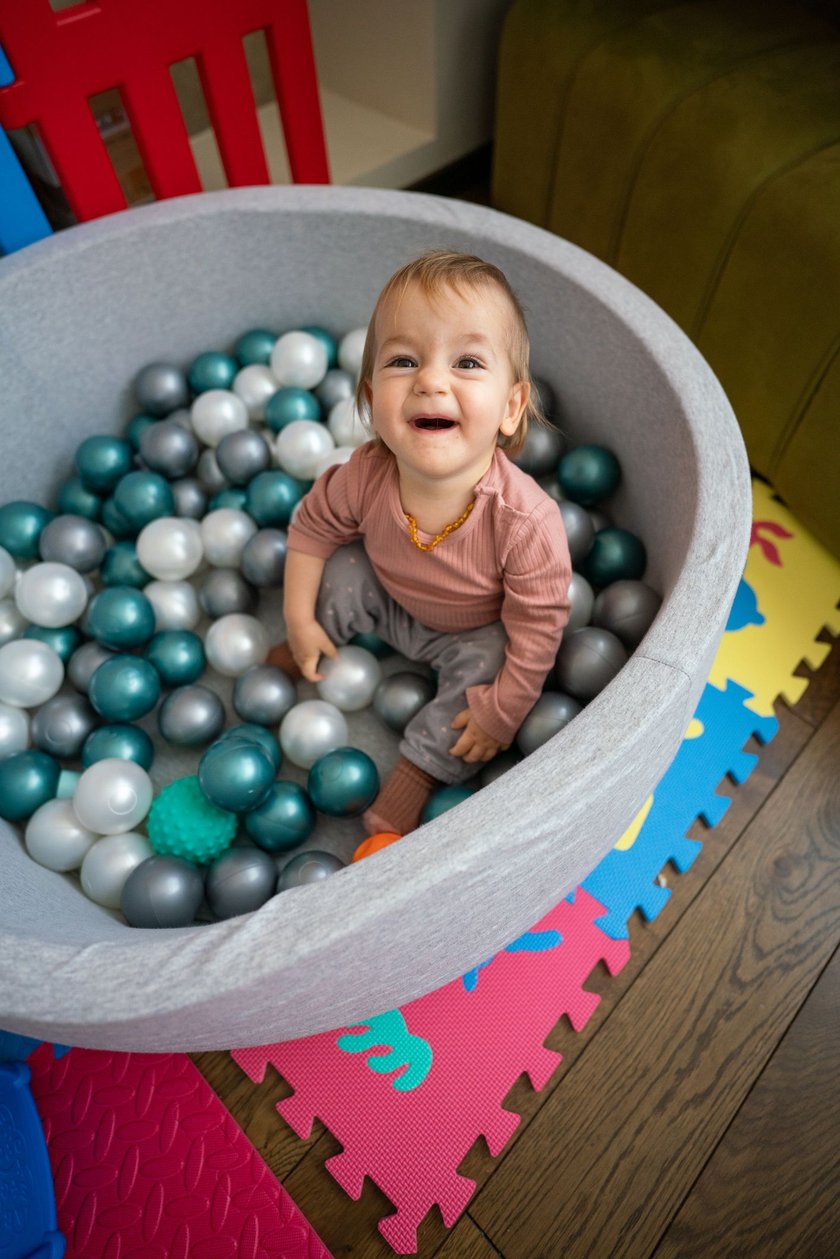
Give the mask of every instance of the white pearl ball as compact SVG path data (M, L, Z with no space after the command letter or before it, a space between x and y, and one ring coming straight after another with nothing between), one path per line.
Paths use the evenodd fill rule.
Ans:
M327 422L327 426L337 445L340 446L357 447L371 439L371 432L365 425L356 406L355 398L346 398L338 401L330 410Z
M153 605L156 631L175 629L193 630L201 618L201 611L196 592L191 583L187 581L163 581L157 580L149 583L143 588L143 592Z
M314 479L316 469L319 463L336 445L327 427L318 421L306 420L298 420L290 423L281 429L275 442L275 457L281 468L292 476L304 480Z
M224 676L237 677L256 665L263 663L268 653L270 643L268 634L261 622L254 617L240 613L232 613L219 618L210 625L205 638L205 648L207 660L211 667Z
M0 600L0 645L19 637L28 626L28 619L21 612L15 600L9 598Z
M137 866L154 855L154 850L146 837L134 830L120 834L110 835L100 839L89 849L81 865L80 878L82 889L88 898L107 908L118 910L123 887L128 877Z
M294 765L309 770L315 762L327 753L348 744L348 728L346 720L340 710L332 704L319 699L302 702L294 706L284 718L279 729L279 739L283 752Z
M30 742L30 719L28 713L23 709L0 703L0 760L28 747Z
M219 508L208 513L201 522L200 528L205 557L209 564L216 567L235 568L239 566L244 548L250 539L258 531L258 526L251 516L241 510L233 508Z
M280 387L277 378L268 366L260 364L251 364L241 369L234 378L231 390L243 401L252 420L263 420L265 416L265 406L267 401Z
M39 807L31 816L26 826L24 840L29 855L40 864L52 870L62 872L78 869L98 837L97 833L80 822L71 799L51 799Z
M15 586L17 575L17 571L14 559L8 551L4 548L0 546L0 598L3 598L11 592Z
M216 447L223 437L231 433L248 427L248 410L241 398L231 391L219 389L211 389L199 395L192 404L191 413L191 421L196 436L209 447Z
M328 367L328 354L325 346L317 337L302 331L292 331L280 336L272 352L270 361L271 369L280 386L292 386L312 390L325 377Z
M16 599L19 610L29 621L44 627L55 628L67 626L79 618L87 605L88 591L85 581L81 574L68 565L55 562L42 562L34 565L23 574L16 588Z
M142 528L136 540L136 553L140 564L155 578L171 581L180 581L194 574L202 562L204 550L200 525L194 519L177 517L164 517L153 520Z
M382 669L376 657L370 652L358 646L348 645L338 648L336 657L332 659L324 657L318 664L323 679L316 684L320 697L344 712L355 712L367 707L372 701L374 693L382 678Z
M106 758L95 763L83 772L79 780L73 800L73 807L82 825L99 834L108 835L131 831L144 819L152 802L153 792L151 780L147 772L137 763L119 758Z
M48 644L32 639L16 639L0 647L0 701L16 707L29 708L43 704L57 693L64 679L64 665L59 655Z
M314 474L314 479L318 478L329 468L335 465L346 463L354 453L354 447L344 446L337 447L327 453L319 462L316 467Z
M360 371L364 347L367 335L367 327L360 327L349 332L341 339L338 349L338 362L341 368L351 373L354 377L358 377Z

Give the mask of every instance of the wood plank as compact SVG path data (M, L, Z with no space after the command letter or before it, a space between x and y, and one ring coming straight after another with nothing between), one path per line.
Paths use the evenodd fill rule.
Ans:
M828 630L823 630L818 636L818 641L832 644L832 650L818 670L812 670L804 661L794 670L795 676L809 679L808 687L792 710L799 717L815 727L820 725L827 717L837 696L840 695L840 640L832 636ZM784 700L779 700L776 706L777 715L781 709L788 707Z
M503 1259L497 1250L469 1217L464 1215L450 1234L445 1244L437 1253L437 1259Z
M607 1255L637 1258L653 1250L837 944L840 895L840 707L839 703L741 838L607 1022L601 1034L534 1119L526 1142L518 1142L471 1206L470 1214L507 1259Z
M838 1254L840 1221L840 960L836 952L657 1249L655 1259L731 1259L758 1254L764 1259L827 1259Z

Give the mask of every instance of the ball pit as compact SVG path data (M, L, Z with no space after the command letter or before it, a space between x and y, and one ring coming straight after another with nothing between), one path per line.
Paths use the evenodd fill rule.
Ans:
M649 557L643 579L662 596L662 607L639 647L614 679L573 721L507 772L412 836L344 869L332 846L349 862L359 825L342 819L325 832L321 822L281 869L282 894L246 916L171 930L195 906L197 887L173 857L158 857L158 885L136 880L131 929L116 912L84 897L76 881L33 862L11 826L0 831L5 881L0 1026L29 1035L104 1048L167 1051L265 1043L352 1023L402 1003L467 971L523 932L577 884L623 832L676 751L702 688L741 573L750 530L749 480L740 435L722 391L696 351L654 304L607 268L558 238L490 211L416 195L345 189L246 189L170 201L72 229L2 261L0 303L15 316L0 346L0 429L5 437L0 506L0 542L23 566L39 558L36 536L52 517L34 502L81 516L97 509L89 491L106 495L100 524L126 541L155 519L173 515L182 493L153 470L125 473L136 448L125 436L138 413L166 418L172 407L195 407L161 357L185 370L206 351L231 352L246 339L255 364L271 363L278 332L326 327L339 337L338 368L356 371L366 320L380 286L397 265L433 244L481 252L503 267L527 304L537 375L547 377L561 403L567 447L598 443L617 453L623 479L608 507L612 521L645 541ZM304 487L286 472L266 469L244 489L230 487L210 451L200 457L184 501L243 508L261 528L284 529ZM193 629L201 609L180 582L157 580L142 591L176 629ZM387 768L395 737L371 713L349 714L361 734L350 739ZM27 760L19 785L51 799L60 766L46 754L20 749ZM248 404L209 409L199 423L215 445L248 425ZM300 362L283 350L284 386L298 389L319 352L306 340ZM221 635L222 662L259 655L254 633ZM44 675L65 665L45 643L51 667L32 669L28 685L50 688ZM84 438L98 439L80 468L73 455ZM160 769L163 779L183 773L173 752Z

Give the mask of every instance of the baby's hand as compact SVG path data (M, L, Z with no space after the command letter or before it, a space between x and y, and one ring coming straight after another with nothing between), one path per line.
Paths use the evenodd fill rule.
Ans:
M312 682L320 681L323 676L317 672L317 665L322 654L335 659L337 648L318 622L313 621L302 626L287 626L289 648L304 678Z
M452 728L464 731L450 750L450 755L459 756L467 763L488 762L501 750L506 750L509 744L503 744L486 733L477 723L468 708L461 711L452 722Z

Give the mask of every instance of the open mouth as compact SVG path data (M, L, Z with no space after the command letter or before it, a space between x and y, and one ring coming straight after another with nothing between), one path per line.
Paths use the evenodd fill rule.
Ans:
M410 426L420 431L427 432L446 431L458 427L455 421L441 417L421 416L410 421Z

